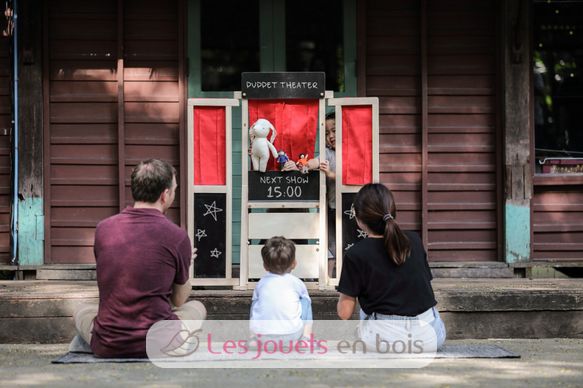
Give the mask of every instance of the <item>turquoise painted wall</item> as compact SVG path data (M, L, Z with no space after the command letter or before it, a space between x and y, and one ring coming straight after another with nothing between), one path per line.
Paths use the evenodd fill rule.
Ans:
M505 210L505 246L506 262L510 264L530 260L531 252L531 234L530 223L531 211L528 203L524 204L506 203Z
M28 198L19 201L18 216L18 255L19 265L40 265L44 264L44 227L43 202L43 198Z

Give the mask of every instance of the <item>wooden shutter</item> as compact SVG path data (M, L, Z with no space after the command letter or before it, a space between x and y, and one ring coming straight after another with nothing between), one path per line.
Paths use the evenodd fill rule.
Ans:
M187 115L188 119L187 135L188 153L187 179L188 231L191 240L198 251L198 257L191 265L191 275L194 285L239 285L239 279L233 278L232 235L233 206L232 167L232 108L239 105L239 99L189 99Z

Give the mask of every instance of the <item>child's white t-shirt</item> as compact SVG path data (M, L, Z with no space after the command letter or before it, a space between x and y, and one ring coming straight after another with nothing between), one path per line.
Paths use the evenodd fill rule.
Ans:
M250 329L255 333L284 335L299 332L303 327L303 323L301 318L302 308L300 302L300 298L310 299L306 286L300 279L289 273L281 275L275 274L269 272L261 278L254 291L252 301Z

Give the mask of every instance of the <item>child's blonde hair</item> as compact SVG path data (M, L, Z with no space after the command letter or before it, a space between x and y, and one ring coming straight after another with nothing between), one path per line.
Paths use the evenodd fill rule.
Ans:
M295 244L291 241L282 236L276 236L269 239L261 249L261 253L265 269L270 272L276 274L284 274L291 271L295 258Z

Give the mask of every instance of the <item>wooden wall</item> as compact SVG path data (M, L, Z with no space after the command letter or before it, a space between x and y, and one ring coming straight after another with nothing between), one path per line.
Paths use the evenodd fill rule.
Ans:
M532 203L533 219L533 260L557 260L572 261L583 260L583 185L550 185L546 184L536 184ZM540 183L544 183L545 177L536 177L534 182L539 178Z
M364 35L363 79L364 94L380 97L381 180L395 191L399 210L398 218L405 228L420 231L428 247L431 261L479 261L500 259L500 176L498 146L499 128L496 115L496 3L484 0L469 3L460 0L402 1L368 0L366 4ZM89 263L93 261L92 249L94 228L98 221L117 212L131 202L128 177L133 165L144 157L168 158L177 168L181 163L181 129L184 99L181 82L185 78L181 66L184 56L181 45L180 4L161 6L153 1L90 1L54 0L46 7L47 29L46 109L45 138L45 167L46 261L50 263ZM179 197L169 216L177 222L184 220L179 206L183 199Z
M359 28L359 94L380 97L381 181L395 192L399 210L398 220L405 228L419 231L427 245L431 261L475 261L500 260L502 255L501 137L498 113L497 1L430 0L401 1L370 0L363 2ZM98 221L130 205L129 172L139 160L151 156L167 159L180 170L184 106L183 31L181 25L182 1L161 5L155 1L121 0L90 1L50 0L45 5L45 119L44 123L45 233L46 263L91 263L94 228ZM583 260L582 185L535 184L533 208L533 260L556 259ZM10 64L7 38L0 39L0 263L10 261L10 138L1 132L3 128L10 128ZM184 224L184 198L178 196L169 216L176 222Z
M153 157L167 160L180 171L180 129L183 119L184 94L179 80L183 55L179 16L179 2L160 3L152 0L95 1L53 0L45 8L47 27L46 91L45 152L45 261L49 263L94 263L93 246L94 230L97 223L133 203L129 186L130 171L140 160ZM169 216L174 222L181 223L179 194L169 212Z
M434 0L428 1L394 1L368 0L367 4L364 30L366 75L364 82L366 95L380 97L380 159L381 181L396 193L398 220L405 229L419 230L428 248L430 261L477 261L498 260L502 257L499 244L500 206L499 128L496 115L496 58L496 3L489 1Z

